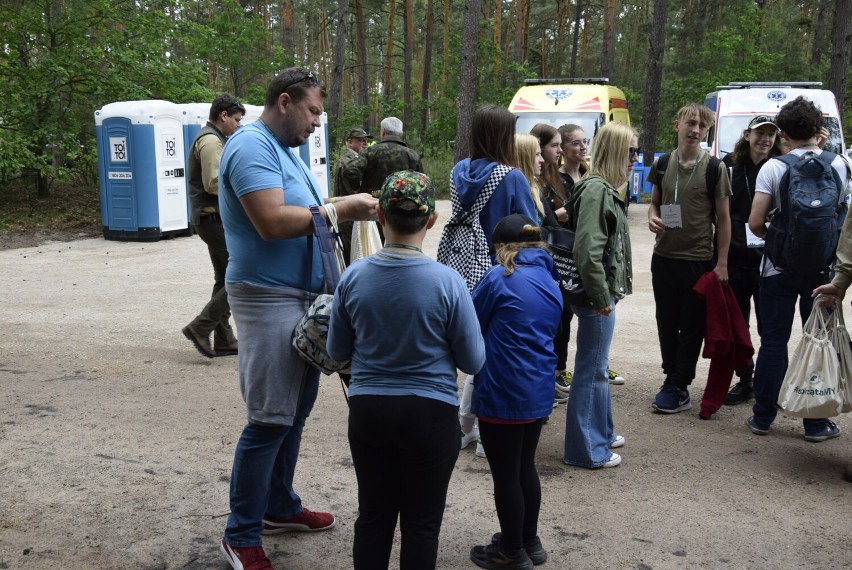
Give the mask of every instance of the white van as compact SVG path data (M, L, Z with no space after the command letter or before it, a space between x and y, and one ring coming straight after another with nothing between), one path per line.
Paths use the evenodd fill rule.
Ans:
M753 117L759 115L775 116L782 106L801 95L815 103L823 113L825 127L830 131L830 137L824 149L840 154L847 151L842 135L841 118L836 100L832 92L821 88L822 82L732 82L727 85L717 87L715 91L707 94L705 104L716 113L716 120L708 134L709 150L713 156L723 157L732 150Z

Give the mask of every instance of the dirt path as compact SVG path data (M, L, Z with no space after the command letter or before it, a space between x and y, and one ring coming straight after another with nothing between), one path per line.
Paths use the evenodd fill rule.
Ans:
M203 242L195 236L152 243L119 243L97 238L0 251L0 297L5 307L0 323L0 569L226 569L217 549L228 509L228 482L232 455L245 415L237 384L235 358L203 359L179 333L202 305L212 277ZM819 445L802 441L800 421L780 416L769 437L753 436L744 425L749 407L724 407L712 421L699 421L696 410L669 417L651 414L650 403L661 382L650 278L651 234L645 231L645 205L633 205L629 213L633 233L636 293L620 304L612 364L628 381L612 390L616 428L627 440L622 467L592 471L565 466L561 460L565 406L559 406L545 429L537 457L544 487L539 533L551 557L544 568L852 568L852 486L840 477L852 453L852 433ZM336 512L340 521L336 529L323 534L270 537L264 545L279 570L348 569L357 504L355 478L346 441L346 407L336 378L324 378L318 403L306 428L296 485L308 507ZM462 452L452 481L442 534L439 568L469 569L468 551L498 530L486 460L475 457L472 446ZM703 360L691 397L699 401L708 365ZM440 231L431 232L427 250L434 255ZM852 423L842 416L837 423L851 433ZM439 203L445 220L450 203Z

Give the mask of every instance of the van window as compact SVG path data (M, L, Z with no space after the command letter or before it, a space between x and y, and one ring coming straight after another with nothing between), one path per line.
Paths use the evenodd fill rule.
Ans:
M741 137L743 132L747 129L749 123L753 117L750 115L743 115L739 116L724 116L719 119L719 137L717 153L718 157L723 157L727 154L733 151L734 147ZM842 145L839 121L834 117L823 117L824 124L830 133L830 137L823 149L839 154L842 153Z
M606 122L606 115L603 113L550 113L537 115L530 113L518 113L516 123L516 133L529 133L536 124L543 123L558 128L567 124L575 124L581 126L588 137L591 141ZM591 142L588 151L590 153L592 144Z

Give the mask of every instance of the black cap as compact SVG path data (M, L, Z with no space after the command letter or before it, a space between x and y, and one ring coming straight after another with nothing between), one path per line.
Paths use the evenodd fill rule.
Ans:
M507 243L539 242L542 241L542 231L535 221L524 215L520 214L512 214L500 220L495 227L492 234L492 241L493 245Z

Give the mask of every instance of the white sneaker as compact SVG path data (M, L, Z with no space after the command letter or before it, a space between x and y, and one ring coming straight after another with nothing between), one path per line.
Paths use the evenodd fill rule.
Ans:
M626 443L626 441L624 437L620 435L616 434L613 442L609 444L609 448L613 449L621 447Z
M473 429L468 433L462 433L460 447L462 449L464 449L471 443L479 440L479 433L478 429Z
M624 385L625 381L624 377L619 374L619 373L615 371L610 369L608 372L608 379L610 384L617 385Z
M477 442L475 454L477 457L485 458L486 454L483 446L482 445L481 441L477 440Z
M607 468L614 467L620 465L622 461L622 457L616 453L612 453L608 461L604 463L601 467Z

